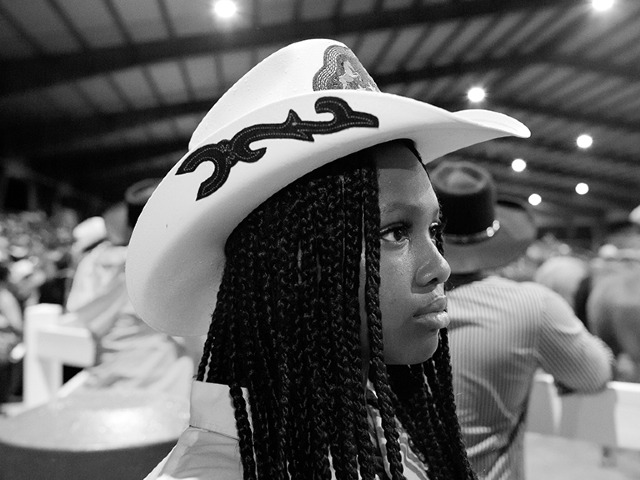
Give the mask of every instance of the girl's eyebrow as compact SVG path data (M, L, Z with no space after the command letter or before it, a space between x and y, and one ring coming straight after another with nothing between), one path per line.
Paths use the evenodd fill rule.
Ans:
M379 207L381 215L390 215L399 211L404 213L413 214L419 214L424 211L425 207L419 203L409 203L401 201L391 201L393 202L385 203ZM427 207L426 209L430 212L435 219L441 219L441 211L439 203L435 208Z
M393 213L397 211L416 211L420 210L421 206L415 203L410 203L398 201L392 201L394 202L384 203L380 208L380 212L385 214L389 214Z

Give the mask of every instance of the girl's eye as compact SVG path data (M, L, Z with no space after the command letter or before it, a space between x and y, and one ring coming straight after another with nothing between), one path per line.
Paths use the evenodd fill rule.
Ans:
M444 227L443 223L439 222L435 222L430 225L429 230L432 239L439 239L442 237L443 233Z
M443 240L444 224L441 222L435 222L431 224L429 229L431 238L437 249L441 255L444 254L444 244Z
M386 228L381 231L380 236L383 241L390 242L401 242L407 239L409 235L409 230L408 226L404 225L396 225Z

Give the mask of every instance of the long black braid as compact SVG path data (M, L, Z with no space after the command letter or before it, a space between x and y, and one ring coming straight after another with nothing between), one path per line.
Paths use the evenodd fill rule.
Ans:
M377 395L392 479L404 479L399 437L399 422L406 428L413 450L427 464L429 479L473 478L461 444L453 400L445 334L428 370L424 365L405 367L401 375L384 364L382 330L379 302L380 218L376 167L366 149L314 171L278 192L244 219L227 239L225 271L197 376L198 380L229 385L235 412L244 479L331 479L333 469L336 479L373 480L376 476L375 448L371 440L366 399L361 376L359 282L360 267L364 245L365 268L365 305L371 349L369 377Z

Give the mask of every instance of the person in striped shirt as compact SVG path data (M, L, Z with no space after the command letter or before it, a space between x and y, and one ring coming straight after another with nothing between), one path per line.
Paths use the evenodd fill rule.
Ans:
M488 170L470 162L446 160L439 164L431 173L432 183L440 201L444 224L444 252L453 272L447 284L447 304L450 320L449 335L457 412L470 461L480 478L491 480L521 480L525 477L523 443L528 400L534 375L539 368L551 374L562 391L597 392L612 378L612 353L602 341L589 333L565 300L551 289L533 282L518 282L500 277L494 271L521 256L537 235L534 220L525 204L514 199L497 199L496 186Z

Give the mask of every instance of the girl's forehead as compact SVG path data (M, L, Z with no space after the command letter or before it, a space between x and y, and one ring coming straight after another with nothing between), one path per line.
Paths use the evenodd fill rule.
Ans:
M426 173L418 163L413 161L414 167L405 169L393 168L386 168L380 169L379 178L379 202L382 215L389 214L396 212L418 214L423 214L435 217L439 216L439 203Z
M372 152L372 156L376 164L381 190L387 187L388 184L396 184L395 188L402 184L416 188L432 189L428 175L423 165L413 151L402 143L394 142L380 145ZM391 194L395 189L391 188Z

